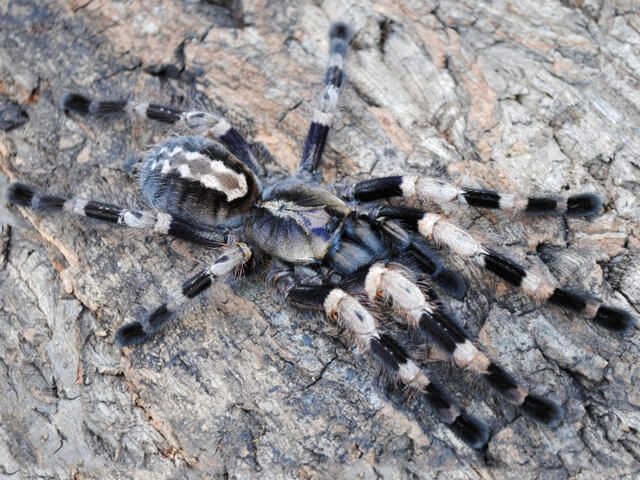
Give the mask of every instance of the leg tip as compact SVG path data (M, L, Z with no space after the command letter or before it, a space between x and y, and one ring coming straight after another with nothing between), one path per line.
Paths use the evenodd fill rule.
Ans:
M547 426L553 428L559 425L564 415L562 407L556 403L552 401L535 395L529 394L520 406L521 411L528 417L536 422Z
M60 102L61 108L66 111L70 111L83 114L87 114L90 113L91 100L85 96L75 93L66 93L62 98Z
M582 194L571 196L567 199L567 207L566 214L569 216L585 216L587 217L596 215L602 210L602 201L598 195L590 193Z
M7 195L9 203L20 206L28 207L32 205L32 202L36 192L32 187L25 184L19 183L13 183L9 186Z
M336 22L331 25L329 33L331 39L340 39L346 41L350 39L351 35L350 28L343 22Z
M485 423L466 413L462 413L450 424L448 426L454 434L470 447L477 450L485 447L488 442L490 435L490 429Z
M115 113L119 113L123 112L128 102L124 100L115 100L113 101L91 101L88 108L88 112L93 115L106 115Z
M467 287L462 277L457 272L444 268L438 273L432 277L433 281L443 290L449 295L458 300L462 300L466 293Z
M601 326L609 330L626 334L630 333L633 329L635 324L635 319L630 313L622 309L601 304L593 320Z
M115 342L118 347L122 348L142 343L148 339L149 335L145 332L141 323L136 321L134 322L128 323L118 328L115 334Z

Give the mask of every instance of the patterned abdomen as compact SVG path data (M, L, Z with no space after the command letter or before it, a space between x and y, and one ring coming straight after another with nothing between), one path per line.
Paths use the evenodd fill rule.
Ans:
M239 160L220 145L200 137L179 137L167 141L151 150L145 158L139 181L144 198L153 207L177 217L207 224L218 224L229 223L230 219L246 213L255 201L259 193L257 182L252 172Z

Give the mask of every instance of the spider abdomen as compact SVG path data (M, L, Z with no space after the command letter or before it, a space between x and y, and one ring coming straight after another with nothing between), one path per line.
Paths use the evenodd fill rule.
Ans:
M200 137L178 137L169 140L152 149L145 158L139 179L142 194L146 201L155 208L181 218L207 224L223 224L234 218L246 213L258 197L259 191L257 182L252 172L239 160L220 145Z

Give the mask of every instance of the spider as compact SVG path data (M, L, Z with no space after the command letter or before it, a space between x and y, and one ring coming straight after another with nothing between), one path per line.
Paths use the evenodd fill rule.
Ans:
M320 311L343 329L353 343L408 389L427 400L438 419L471 448L482 449L489 440L490 430L484 422L466 412L445 389L430 379L404 346L378 320L392 314L423 340L447 355L455 365L474 373L531 420L554 428L562 420L563 410L556 402L528 391L512 375L479 349L440 297L442 291L460 299L467 288L458 274L444 267L430 244L447 248L453 254L496 275L535 299L576 313L611 331L625 333L633 329L634 317L587 294L551 283L486 245L435 212L384 202L394 196L442 205L453 202L474 207L542 215L595 216L603 206L598 196L588 193L567 196L525 196L453 185L437 178L409 175L376 178L349 185L322 185L318 168L345 78L344 63L352 32L345 23L334 23L330 30L330 58L296 174L263 186L259 157L230 121L217 114L125 100L95 100L77 93L67 93L60 102L65 111L94 115L127 114L189 128L193 134L171 138L150 150L144 158L127 165L138 178L142 195L152 209L143 211L75 197L65 198L41 193L31 186L15 182L9 187L9 203L46 212L61 212L180 238L210 247L224 245L220 254L146 317L119 327L114 336L118 347L128 347L145 342L164 328L185 304L208 290L217 280L233 274L254 259L269 264L267 279L297 308ZM374 308L386 301L393 310Z

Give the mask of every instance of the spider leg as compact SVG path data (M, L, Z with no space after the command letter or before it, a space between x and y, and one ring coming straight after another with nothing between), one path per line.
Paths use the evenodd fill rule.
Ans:
M419 332L422 336L435 343L450 356L456 365L470 370L482 378L497 392L508 401L518 406L521 411L537 422L550 426L557 426L563 415L561 407L551 401L532 394L516 382L510 374L479 350L453 316L439 301L437 294L431 289L422 290L417 284L408 270L397 264L388 264L378 263L371 266L361 275L366 294L373 302L377 298L384 298L392 300L396 306L406 314L406 320L411 328Z
M61 105L64 110L85 114L104 115L120 113L124 113L169 124L175 124L190 128L199 135L217 140L221 143L233 154L250 168L255 174L260 174L261 167L248 143L236 128L232 126L228 120L219 114L194 110L195 111L183 111L170 106L148 103L137 103L126 100L93 100L83 95L76 93L68 93L61 99Z
M440 205L455 202L479 208L498 209L535 215L558 215L563 214L571 216L592 216L598 214L602 207L602 201L598 195L590 193L579 194L567 197L561 196L533 196L529 197L518 194L497 192L490 190L456 186L433 177L406 175L398 176L382 177L364 181L346 188L345 197L350 200L365 201L384 199L397 196L408 198L416 197L423 201L428 200Z
M216 246L223 242L226 229L197 223L181 219L164 212L155 212L143 211L76 197L66 198L39 193L33 187L20 183L14 183L9 186L8 193L8 201L15 205L32 208L46 213L59 212L100 220L110 223L172 236L193 242L211 246Z
M247 262L251 256L251 251L248 246L243 243L234 243L227 249L212 263L197 274L184 282L180 288L170 293L169 300L158 307L150 313L141 321L130 322L119 327L115 334L115 342L120 348L142 343L155 333L164 328L180 307L184 305L187 301L197 296L209 288L215 280L227 274L239 266Z
M399 218L408 223L426 238L446 247L463 259L480 266L495 274L512 285L520 288L526 294L537 300L547 302L569 311L580 314L609 330L626 333L633 329L635 321L632 315L623 309L607 305L598 299L582 292L575 291L563 286L558 286L543 279L538 275L499 253L485 246L464 230L436 214L406 207L386 207L380 212L390 218Z
M350 38L350 30L344 23L336 23L331 26L329 34L330 38L330 58L324 81L324 86L317 98L312 119L306 139L299 170L313 174L317 171L324 148L331 122L338 104L340 91L344 78L344 61Z
M466 284L458 273L445 267L438 256L421 237L415 235L396 221L385 218L381 215L388 206L378 205L360 212L360 216L368 220L392 243L395 256L405 253L409 255L422 272L447 293L457 299L462 299L466 292Z
M326 285L301 285L285 272L273 275L273 281L287 284L280 289L286 292L288 301L299 308L321 310L331 319L337 321L339 325L348 330L361 350L367 352L387 371L393 375L406 386L424 395L439 419L459 438L472 448L478 449L486 445L489 437L489 429L483 422L468 414L440 387L428 378L399 343L390 335L379 330L373 316L357 299L342 289Z

